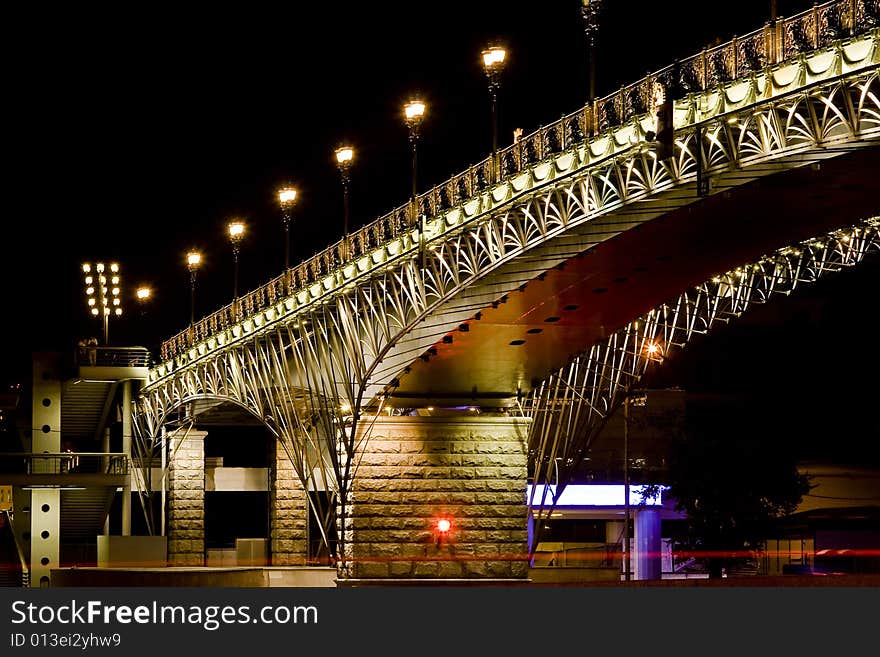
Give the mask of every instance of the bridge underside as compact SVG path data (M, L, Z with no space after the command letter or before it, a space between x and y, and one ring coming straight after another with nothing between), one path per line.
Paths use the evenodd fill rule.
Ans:
M479 311L479 318L468 322L467 331L456 330L437 343L423 358L413 361L388 402L397 407L477 405L493 407L513 404L518 390L524 393L571 357L682 290L778 248L877 214L880 208L876 179L880 164L880 146L873 146L776 174L709 197L625 231L533 279L522 289Z

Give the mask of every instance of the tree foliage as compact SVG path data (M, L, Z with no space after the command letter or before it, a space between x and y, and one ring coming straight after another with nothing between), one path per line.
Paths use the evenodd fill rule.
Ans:
M718 407L688 407L686 430L671 446L667 482L679 510L687 513L687 532L677 538L681 548L694 551L695 556L706 558L711 576L720 576L723 565L731 568L749 552L762 549L764 540L772 533L775 520L794 511L810 487L808 479L796 471L797 454L782 422L755 414L754 407L764 408L764 404L741 403Z

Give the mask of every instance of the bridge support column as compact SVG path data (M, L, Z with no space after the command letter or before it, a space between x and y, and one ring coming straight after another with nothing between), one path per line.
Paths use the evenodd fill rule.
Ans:
M168 546L168 563L174 566L204 566L205 546L204 498L205 482L204 445L205 431L192 430L188 434L182 431L177 435L169 436L170 457L167 524Z
M30 583L32 587L51 587L51 569L60 566L61 492L56 488L39 488L30 492ZM61 389L59 356L52 354L42 353L34 355L33 368L33 404L31 442L31 451L35 453L59 453L61 449ZM61 464L47 459L33 461L33 473L59 473Z
M340 585L355 585L362 580L421 579L436 581L444 579L524 579L528 576L526 483L527 473L525 448L528 420L505 416L377 417L354 478L345 527L345 562L339 570ZM362 426L369 427L373 418L363 418Z
M308 555L308 513L306 494L285 450L276 441L274 458L273 479L270 485L270 520L271 564L275 566L288 565L305 565Z
M635 578L639 580L661 580L662 561L661 518L658 510L649 508L638 509L635 515L634 529L635 537Z

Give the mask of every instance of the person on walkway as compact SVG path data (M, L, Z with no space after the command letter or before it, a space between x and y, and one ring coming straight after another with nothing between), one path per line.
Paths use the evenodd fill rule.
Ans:
M96 366L97 348L98 343L96 338L93 337L88 340L88 357L90 366Z

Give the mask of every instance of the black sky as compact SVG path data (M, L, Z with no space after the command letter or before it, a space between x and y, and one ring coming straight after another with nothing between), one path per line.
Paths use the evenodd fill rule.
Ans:
M294 181L302 193L294 218L292 261L301 261L338 239L342 230L342 192L331 151L344 139L359 149L352 175L352 225L357 228L406 201L410 160L400 107L412 92L419 91L430 104L420 154L420 188L428 188L486 156L490 147L489 101L478 53L491 39L500 38L511 50L499 100L500 142L506 145L515 126L529 132L583 105L587 97L586 50L577 0L549 0L539 3L455 2L287 3L283 6L207 5L203 11L147 5L98 9L80 4L50 11L42 7L6 9L4 36L11 53L4 83L6 186L2 250L3 305L2 338L6 350L0 378L14 379L29 369L31 351L70 348L80 336L101 334L86 312L79 264L87 260L116 260L122 265L128 313L110 325L111 342L158 344L188 323L189 293L184 253L195 246L206 254L197 292L197 313L204 314L232 300L232 259L223 228L230 216L244 216L250 228L241 255L240 290L251 289L280 273L283 260L282 231L272 192L283 179ZM712 3L692 0L672 3L609 1L602 15L597 90L602 95L713 42L759 28L769 16L768 0L743 0L719 14ZM155 297L145 316L139 316L132 297L135 285L151 284ZM810 0L777 3L783 16L811 6ZM861 278L864 289L875 289L877 270ZM693 375L690 386L712 380Z

